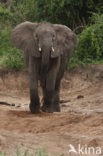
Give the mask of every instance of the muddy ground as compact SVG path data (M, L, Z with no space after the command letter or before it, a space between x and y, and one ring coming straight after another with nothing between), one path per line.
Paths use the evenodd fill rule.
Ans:
M69 73L65 73L61 86L61 101L60 99L61 105L61 113L49 113L31 114L28 108L29 100L28 75L27 71L15 72L10 71L7 69L0 69L0 130L0 151L6 151L8 156L11 156L11 152L15 152L18 145L22 152L29 149L29 151L33 152L39 149L45 148L49 156L55 156L56 154L60 154L64 153L65 156L69 156L70 155L74 156L74 153L68 153L69 149L70 149L69 144L71 144L77 149L79 144L84 147L95 147L93 148L100 147L102 150L102 156L103 154L103 65L94 65L83 68L81 68L74 70L70 71ZM42 92L39 86L39 91L40 97L42 100Z

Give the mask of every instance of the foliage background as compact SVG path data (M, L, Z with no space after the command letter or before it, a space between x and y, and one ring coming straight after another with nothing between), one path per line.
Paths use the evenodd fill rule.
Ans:
M78 36L78 41L77 46L75 50L72 54L72 55L69 66L72 67L78 66L80 64L85 65L83 64L94 63L99 63L103 62L103 0L18 0L4 0L6 1L0 0L0 65L9 67L13 69L19 70L20 68L25 67L23 60L22 53L11 45L10 40L10 33L13 28L18 24L24 21L39 22L43 21L47 21L53 23L64 24L66 25L76 32Z

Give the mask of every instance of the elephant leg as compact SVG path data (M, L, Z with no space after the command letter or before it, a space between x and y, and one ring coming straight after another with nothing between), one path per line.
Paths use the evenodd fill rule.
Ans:
M44 87L43 92L43 102L42 111L47 112L60 112L59 98L60 88L60 82L57 82L56 85L55 89L52 91L47 91Z
M42 110L44 111L51 112L60 112L60 86L61 80L64 74L65 69L68 62L68 60L65 60L65 57L62 57L60 61L60 59L58 59L58 62L54 64L53 68L51 68L50 73L49 71L48 76L46 82L46 86L43 90L44 96L43 100L44 99Z
M56 84L54 93L54 97L53 100L54 98L53 103L53 111L56 112L60 112L60 80L56 82Z
M60 92L60 81L57 81L56 84L55 89L52 91L47 91L44 87L43 90L43 102L42 111L47 112L60 112L60 107L59 103L60 99L59 100Z
M41 109L43 110L41 111L52 113L53 111L53 97L54 91L47 91L47 90L43 88L43 105Z
M66 58L66 56L62 56L61 58L61 62L59 70L57 77L55 86L54 99L53 104L53 108L55 112L60 112L60 86L61 80L63 77L67 63L68 63L68 59L64 59Z
M58 59L54 59L52 63L52 66L50 70L47 75L44 87L43 88L43 97L44 95L43 100L44 100L42 110L48 112L54 112L53 105L54 100L55 96L55 91L56 79L58 72L60 64L60 58L56 58Z
M33 62L36 62L32 59L34 58L30 58L29 65L29 74L30 88L30 106L29 107L32 113L39 113L40 111L40 102L38 94L38 75L36 63Z
M63 57L61 60L60 70L59 68L59 70L56 81L55 87L54 100L53 104L53 108L55 112L60 112L60 86L61 80L64 74L65 68L67 63Z

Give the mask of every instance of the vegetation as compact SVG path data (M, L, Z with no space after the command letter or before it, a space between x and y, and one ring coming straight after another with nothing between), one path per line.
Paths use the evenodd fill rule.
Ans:
M99 5L101 1L100 2L96 2L93 0L61 0L38 0L37 4L38 16L39 19L49 21L53 23L60 23L64 24L73 29L79 25L84 25L88 23L88 20L90 16L92 11L99 9L100 12L101 10L101 8L97 6ZM97 5L95 8L96 3Z
M48 153L47 155L45 149L41 150L42 151L38 150L37 152L32 153L27 150L24 152L20 152L19 148L18 147L16 152L15 152L15 156L48 156ZM7 156L6 152L0 152L0 156ZM64 154L60 154L62 155L55 155L58 156L64 156ZM11 153L11 156L14 156L14 154Z
M78 36L78 41L76 49L72 54L72 57L70 62L70 66L73 67L74 65L74 67L80 64L97 64L103 62L103 14L99 15L101 14L93 14L91 19L92 25L90 25L86 26L86 27Z
M40 22L44 20L53 23L57 23L64 24L71 28L73 30L78 34L78 41L77 46L75 50L72 54L72 55L69 66L72 67L78 66L80 64L99 63L103 62L103 1L101 0L95 1L97 0L42 0L7 0L5 1L1 0L0 3L0 66L6 66L10 68L18 70L21 68L25 67L21 51L13 47L10 42L10 33L13 28L14 27L18 24L24 21ZM6 2L7 3L2 3L2 2Z

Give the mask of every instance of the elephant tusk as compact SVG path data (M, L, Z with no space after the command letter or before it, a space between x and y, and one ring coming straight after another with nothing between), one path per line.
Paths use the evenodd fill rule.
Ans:
M41 47L39 47L39 51L41 52Z
M55 51L53 47L52 48L53 53Z

